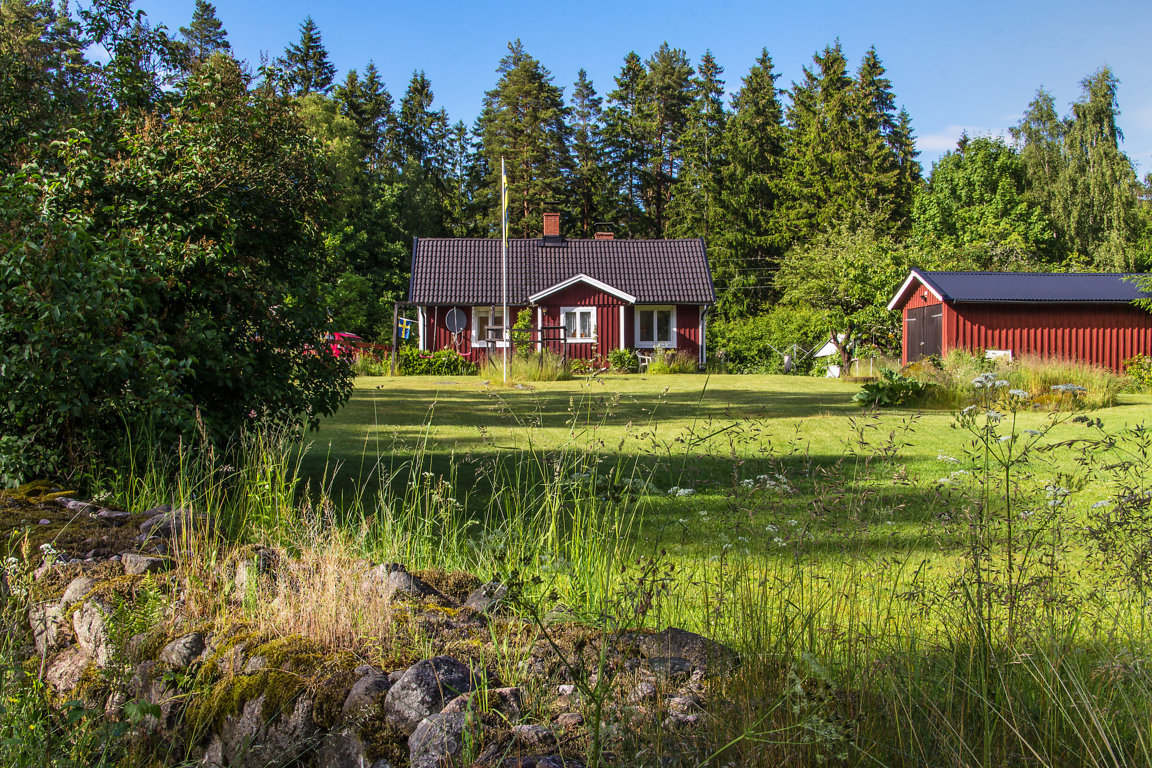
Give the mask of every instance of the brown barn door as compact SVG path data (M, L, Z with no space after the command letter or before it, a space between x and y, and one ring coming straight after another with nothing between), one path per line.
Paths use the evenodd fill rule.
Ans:
M940 355L942 350L942 305L932 306L908 309L906 319L907 351L909 363L934 355Z

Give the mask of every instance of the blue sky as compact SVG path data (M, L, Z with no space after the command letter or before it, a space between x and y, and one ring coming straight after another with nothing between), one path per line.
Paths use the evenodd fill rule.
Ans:
M262 50L274 57L299 36L299 23L309 14L316 20L339 76L374 60L394 98L400 98L413 71L422 68L431 80L437 104L446 107L452 119L474 120L509 40L519 37L569 94L578 69L585 67L601 95L610 90L626 53L633 50L645 58L664 41L685 50L694 62L709 48L722 66L731 93L763 47L770 51L783 88L800 78L813 53L839 37L854 69L868 45L875 45L892 81L899 104L909 109L926 169L967 129L970 134L1002 134L1017 121L1040 85L1051 91L1062 114L1079 95L1079 80L1107 63L1120 79L1120 125L1126 137L1122 147L1137 164L1139 175L1152 172L1152 80L1147 55L1152 19L1152 2L1104 0L1090 4L1065 0L950 3L932 2L752 2L748 0L553 3L517 1L488 3L337 0L282 0L273 4L243 0L217 0L217 11L239 56L256 63ZM195 0L145 0L137 6L173 30L189 21Z

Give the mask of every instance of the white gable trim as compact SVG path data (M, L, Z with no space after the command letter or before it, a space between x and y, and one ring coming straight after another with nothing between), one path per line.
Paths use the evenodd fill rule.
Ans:
M534 303L550 295L582 282L629 303L635 304L637 298L607 284L583 274L578 274L570 278L545 289L529 297L530 302Z
M908 277L887 306L888 311L894 310L901 302L915 280L919 282L940 301L944 300L942 295L938 292L921 276L917 270L913 269Z

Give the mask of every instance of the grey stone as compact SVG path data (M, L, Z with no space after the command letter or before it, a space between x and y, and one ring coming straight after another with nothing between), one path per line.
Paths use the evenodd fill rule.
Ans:
M32 630L33 638L38 653L42 656L50 654L62 648L72 642L74 636L64 615L64 607L56 603L42 603L31 606L28 611L29 622Z
M370 764L367 757L367 747L360 735L354 728L345 728L327 734L318 747L316 757L316 768L367 768ZM385 766L391 767L387 762L383 761ZM373 768L378 764L372 763Z
M475 691L455 697L440 711L445 713L475 711L492 711L501 713L511 720L517 720L521 715L522 693L519 687L509 687Z
M636 686L628 698L631 703L636 703L654 700L657 696L657 689L656 685L648 681L641 681Z
M151 518L159 515L171 513L173 509L172 505L168 504L162 504L149 509L141 513L145 516Z
M422 660L407 670L386 695L384 707L386 721L406 734L412 734L421 720L429 715L439 713L446 703L457 696L473 690L473 674L468 666L448 656L438 656L431 659Z
M175 669L184 669L188 667L201 656L205 649L205 644L203 635L197 631L178 638L167 644L160 652L159 657L160 661Z
M403 570L396 570L393 564L383 564L372 569L362 578L362 586L365 591L374 591L380 594L385 600L390 602L399 599L417 599L435 596L439 594L436 590L422 580Z
M50 525L51 521L47 519L41 519L38 521L40 526L41 525Z
M391 687L388 676L377 673L370 673L359 680L353 685L344 702L342 710L342 716L345 720L354 719L359 717L380 703Z
M160 715L158 719L150 715L146 716L143 724L146 731L162 730L164 732L172 732L178 729L183 708L185 697L174 684L166 679L160 662L150 660L141 663L135 669L129 684L129 689L135 697L142 699L160 708Z
M294 764L314 745L318 730L313 716L314 708L312 700L307 697L299 697L284 712L274 711L268 706L266 695L246 703L238 716L226 715L218 734L211 741L205 756L205 764L235 768L261 768Z
M677 657L688 661L694 669L710 676L728 671L735 665L738 659L737 654L731 649L715 641L697 634L673 627L669 627L658 633L637 635L635 639L638 647L643 655L649 659Z
M90 654L86 652L84 648L77 644L68 647L52 658L47 664L44 677L45 681L61 694L69 694L75 689L93 660Z
M151 517L143 522L140 527L141 532L149 537L178 538L183 535L186 530L193 527L199 527L210 530L212 526L210 520L200 515L194 515L190 511L177 508L165 513L161 513Z
M687 680L692 674L694 670L693 664L686 659L678 657L656 657L645 660L641 668L642 672L651 677L666 679L672 682Z
M568 712L558 715L556 721L557 726L566 730L576 729L584 724L584 718L582 714L574 712Z
M108 665L112 659L113 651L108 628L112 610L108 604L98 599L88 599L73 613L73 627L78 643L92 658L97 665L102 668Z
M409 756L411 768L462 768L463 764L464 730L468 719L464 713L440 713L429 715L421 720L409 738Z
M74 578L68 585L65 590L61 599L61 606L65 609L81 600L97 585L97 581L93 578L85 575L81 575Z
M122 556L125 575L140 575L165 571L170 567L169 561L163 558L130 553Z
M395 670L389 673L388 676L389 683L393 685L401 679L407 671L407 668Z
M131 517L130 513L123 511L108 509L102 509L94 515L97 520L112 527L118 527L124 524Z
M65 497L58 497L56 500L60 505L71 511L81 514L89 514L96 513L100 508L98 505L76 499Z
M518 724L511 727L511 733L515 741L528 749L542 749L555 746L557 742L556 737L550 729L544 726L527 724Z
M497 582L489 582L479 587L469 594L463 606L480 613L486 613L496 610L503 602L507 596L507 588L504 584Z
M371 675L378 674L382 674L381 670L367 664L361 664L354 669L354 674L359 678L365 677Z

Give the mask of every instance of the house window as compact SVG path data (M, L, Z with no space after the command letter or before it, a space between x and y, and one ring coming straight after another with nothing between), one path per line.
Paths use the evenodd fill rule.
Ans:
M637 307L635 311L636 323L636 346L641 348L666 347L674 347L676 330L675 319L675 307Z
M507 346L503 339L503 306L488 307L478 306L473 308L473 344L484 346L488 344L499 347ZM490 334L489 328L494 328Z
M596 311L594 307L564 307L561 311L562 323L565 329L566 338L568 342L590 342L595 340L596 332Z

